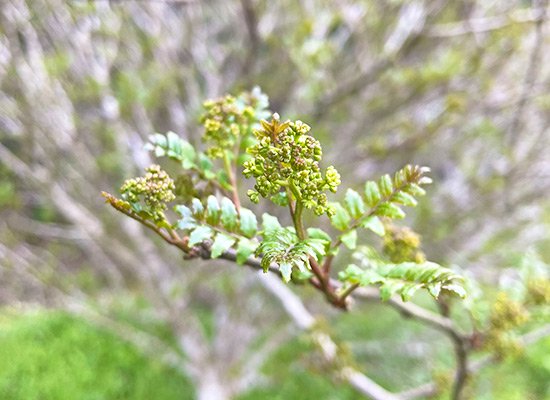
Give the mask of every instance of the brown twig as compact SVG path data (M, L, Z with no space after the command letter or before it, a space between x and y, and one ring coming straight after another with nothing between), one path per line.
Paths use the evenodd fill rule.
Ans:
M185 240L180 238L175 231L171 230L164 231L159 227L153 223L140 217L139 215L129 209L124 207L120 204L118 199L106 192L102 192L102 195L110 205L118 211L141 223L141 224L150 229L156 233L164 240L168 243L176 246L185 252L189 252L190 250Z

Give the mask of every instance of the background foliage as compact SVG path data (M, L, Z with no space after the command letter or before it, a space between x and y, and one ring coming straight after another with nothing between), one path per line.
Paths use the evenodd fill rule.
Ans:
M115 192L125 178L138 175L151 161L143 147L151 134L172 131L195 145L200 139L199 117L203 100L259 85L270 98L270 108L286 118L301 118L312 126L325 151L324 156L359 193L365 181L410 164L430 165L435 183L405 222L422 236L422 252L441 265L457 265L481 285L470 289L471 310L486 321L500 291L518 299L527 275L548 276L549 248L549 94L547 3L543 1L279 1L110 1L8 0L0 4L0 304L24 311L27 305L61 309L112 333L89 330L88 322L48 314L3 318L0 347L14 363L0 369L0 383L14 372L41 365L45 351L32 335L42 332L52 347L52 378L36 376L39 396L70 389L50 386L57 375L75 371L74 391L89 390L86 374L97 373L93 359L104 353L84 352L79 362L92 367L63 369L67 347L90 348L90 341L114 348L100 365L109 365L97 398L115 398L126 390L149 391L142 378L166 391L165 397L188 392L188 376L198 396L258 398L269 395L294 397L303 389L305 398L357 398L358 394L323 370L275 299L250 272L218 262L183 264L176 252L161 245L134 222L113 216L98 193L102 190ZM417 322L404 322L392 309L376 304L360 304L351 316L329 312L308 289L297 288L311 310L325 317L334 334L348 344L371 377L395 392L421 384L434 377L444 385L452 365L451 344ZM473 398L543 398L549 395L548 339L527 350L525 354L490 369L469 387ZM152 358L151 364L113 336L113 332ZM128 386L120 389L120 368L128 373ZM435 310L432 301L421 296L413 300ZM257 213L278 213L264 205L254 206ZM159 360L177 367L178 372L158 367ZM541 313L537 322L548 322L548 311ZM179 171L167 163L165 167L175 175ZM278 214L285 226L291 222Z

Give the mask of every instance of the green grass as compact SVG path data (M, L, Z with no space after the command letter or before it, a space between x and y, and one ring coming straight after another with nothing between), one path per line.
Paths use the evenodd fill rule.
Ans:
M21 316L0 315L0 399L21 400L33 400L80 399L84 400L121 399L179 399L194 399L194 392L190 383L177 372L145 357L134 347L111 334L92 326L88 323L60 313L43 312L38 314Z
M57 312L44 312L16 315L0 311L0 399L21 400L53 400L60 399L107 400L126 399L149 400L194 399L193 385L176 371L144 356L134 347L115 336L79 319ZM238 396L238 400L295 400L352 400L363 398L348 385L330 376L314 347L305 337L301 336L291 340L280 347L261 369L267 378L265 384ZM429 380L430 369L403 385L404 376L414 369L423 369L403 355L394 354L390 348L408 339L401 329L394 329L400 317L392 312L386 313L379 307L370 307L358 319L345 315L330 325L335 335L343 340L366 340L383 337L384 355L367 354L357 357L360 367L377 381L392 390L398 390ZM475 377L469 391L476 400L535 400L550 399L550 337L527 349L522 356L485 369ZM440 353L437 357L441 363L443 357Z

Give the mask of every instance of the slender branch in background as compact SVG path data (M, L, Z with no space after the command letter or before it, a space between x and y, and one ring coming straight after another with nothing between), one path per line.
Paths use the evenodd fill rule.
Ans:
M21 231L31 235L65 240L76 241L88 240L90 239L79 230L69 226L67 227L60 224L40 222L33 219L14 214L9 214L7 221L8 225L12 229Z
M550 336L550 322L530 332L523 334L521 337L522 344L525 346L530 345L539 341L549 336Z
M301 299L286 285L279 280L270 275L260 275L259 278L261 284L279 300L285 310L297 326L301 329L309 333L315 343L320 349L326 361L339 367L338 374L362 394L374 400L398 400L399 398L379 385L352 366L348 365L340 365L341 361L338 356L338 346L328 334L320 330L316 329L316 320L309 312L304 305Z
M458 331L451 319L441 316L411 302L404 302L400 299L396 297L392 297L386 303L397 311L404 317L414 319L426 325L443 332L448 335L458 334ZM353 297L366 300L380 302L380 294L378 289L374 287L363 287L356 289L353 293Z
M251 0L241 0L241 4L244 16L244 18L248 34L251 47L257 48L259 44L260 38L258 30L258 18Z
M506 15L495 16L482 18L474 18L464 21L440 24L429 27L423 35L434 38L444 38L472 34L488 32L505 28L517 24L534 23L538 24L541 20L546 19L546 15L541 16L539 7L534 9L518 10Z
M467 362L468 364L468 355L466 342L467 338L462 334L458 330L454 325L453 321L447 317L438 315L427 310L410 302L406 303L397 298L392 298L388 300L388 304L398 311L405 317L413 318L444 333L451 339L455 353L457 366L453 386L453 395L452 399L459 399L465 384L468 373ZM375 288L359 288L353 292L355 297L379 301L379 291ZM421 388L423 392L428 386Z
M260 36L258 30L258 18L251 0L241 0L243 16L247 30L249 44L247 54L242 64L241 75L246 81L250 80L249 76L253 69L257 54L260 47Z
M420 398L424 398L436 395L438 390L436 382L430 382L411 389L399 393L398 397L403 400L411 400ZM519 338L524 346L531 345L550 336L550 324L547 324L523 335ZM469 374L473 374L494 362L498 361L498 357L492 354L489 354L467 364L467 370Z
M543 28L546 15L547 0L533 0L535 6L532 11L534 19L535 25L534 41L525 73L519 102L507 132L507 141L510 148L514 158L516 153L513 150L517 141L521 127L524 111L530 98L531 93L540 71L539 64L541 60L541 54L544 37Z
M180 5L190 5L200 3L196 0L111 0L115 3L121 3L132 2L137 1L135 2L152 3L164 3ZM78 1L85 1L83 0L75 0Z
M376 82L378 78L394 64L395 60L407 54L415 47L422 32L425 28L426 11L423 6L422 2L411 2L405 4L401 9L400 14L395 27L385 44L382 58L374 62L369 69L348 80L343 82L331 92L330 92L320 99L314 104L310 113L314 118L318 118L324 114L329 108L351 96L356 95L372 84Z
M451 336L455 353L456 363L456 367L454 380L452 389L451 398L453 400L460 400L462 393L467 381L468 375L468 352L467 352L464 340L458 336Z
M435 382L431 382L419 386L415 388L406 390L399 393L398 394L399 399L406 400L411 400L421 398L430 398L430 396L434 396L438 393L438 388Z
M347 98L356 94L372 84L393 64L393 57L388 57L374 63L370 68L357 76L347 81L340 84L337 88L330 92L316 102L310 113L315 118L319 118L330 108L339 103Z
M459 400L467 382L468 376L468 370L467 366L468 360L468 351L466 338L461 336L455 330L451 330L448 335L452 342L455 355L456 366L454 379L452 387L451 400ZM444 297L440 297L436 302L440 315L445 318L449 318L451 311L451 306Z

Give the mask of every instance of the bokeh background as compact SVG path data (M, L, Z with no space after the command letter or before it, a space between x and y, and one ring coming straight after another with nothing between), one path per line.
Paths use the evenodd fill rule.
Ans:
M164 0L119 1L1 0L0 5L0 399L213 399L212 395L242 399L361 399L358 393L322 369L306 337L296 330L276 299L261 286L253 272L220 262L187 262L135 222L113 212L104 203L100 191L115 193L125 178L138 175L153 160L143 147L149 134L172 130L192 143L200 143L199 117L203 100L260 86L270 99L270 108L285 118L302 118L323 144L325 159L341 172L345 187L361 187L363 182L411 163L430 166L434 183L417 209L409 213L407 223L422 236L423 249L429 259L461 268L463 274L475 278L487 294L515 286L525 268L548 271L550 259L550 35L548 1L342 0ZM402 391L443 375L453 367L452 344L445 338L379 304L362 305L347 315L329 309L311 290L294 289L350 348L364 371L391 390ZM471 385L468 396L477 399L550 399L550 340L531 346L520 356L484 369Z

